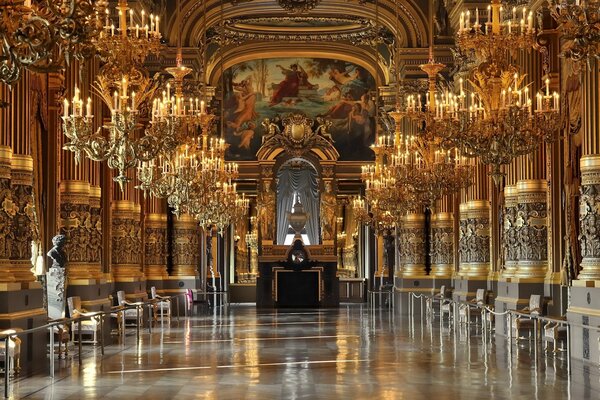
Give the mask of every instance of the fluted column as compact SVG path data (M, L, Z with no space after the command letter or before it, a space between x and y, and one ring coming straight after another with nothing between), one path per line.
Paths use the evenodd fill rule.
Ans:
M580 162L581 175L580 216L579 222L580 226L579 240L582 260L581 265L581 270L577 278L579 280L600 280L600 155L600 121L598 117L600 113L600 86L599 65L597 60L590 60L590 67L583 73L582 86L583 102L582 119L582 129L583 133L582 156Z
M459 275L466 278L487 278L490 268L490 206L488 198L489 182L488 167L477 160L475 171L473 185L463 191L460 205L459 240Z
M398 275L404 278L421 277L426 275L425 233L425 216L421 213L410 213L402 218L400 226L398 230L398 245L400 269Z
M144 244L145 248L144 272L148 280L159 281L167 278L167 254L168 250L167 235L167 213L165 199L149 198L146 201L147 208L146 209L144 232L145 236L145 240Z
M454 271L454 226L453 207L454 195L447 195L436 202L435 212L431 218L431 270L430 275L441 278L450 278Z
M199 256L199 234L198 223L190 215L182 215L173 221L173 241L172 246L173 268L172 275L182 277L184 276L194 278L198 276Z
M34 223L33 174L33 159L31 155L31 106L29 92L29 87L31 80L31 74L25 74L20 82L12 89L8 117L8 125L11 136L11 145L13 153L11 160L11 172L12 212L13 214L9 232L10 242L9 248L11 269L18 282L31 282L36 279L31 271L32 266L31 259L31 246L36 228Z

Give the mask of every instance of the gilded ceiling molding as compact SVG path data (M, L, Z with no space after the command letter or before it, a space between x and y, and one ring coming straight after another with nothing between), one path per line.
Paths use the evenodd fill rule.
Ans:
M267 58L287 58L291 57L322 58L328 58L346 61L362 66L372 75L377 77L378 84L383 85L389 84L391 77L382 59L378 60L376 70L372 51L343 43L298 43L282 42L274 43L254 42L228 48L217 58L213 57L208 61L207 70L208 81L211 86L218 86L222 68L224 70L238 63ZM220 67L223 62L223 68Z
M249 16L256 17L290 17L274 0L258 0L234 4L227 0L223 5L223 16L221 16L221 8L219 0L208 0L206 7L206 15L204 15L204 5L200 1L182 0L181 9L182 9L181 22L177 24L176 13L171 10L164 33L171 45L175 44L177 34L180 30L184 47L195 47L202 39L204 17L209 28L220 23L221 19L228 20ZM399 2L400 24L400 31L398 35L402 40L401 47L422 47L427 45L429 38L427 23L427 11L414 0L403 1ZM302 14L302 16L325 17L339 17L340 10L344 10L344 16L375 20L375 7L372 3L360 4L358 0L330 0L322 3L308 14ZM380 24L394 33L397 25L394 2L389 0L380 0L378 14Z

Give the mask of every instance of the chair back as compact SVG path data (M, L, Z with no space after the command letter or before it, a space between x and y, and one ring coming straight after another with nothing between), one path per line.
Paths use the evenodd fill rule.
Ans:
M155 299L157 295L157 291L155 286L152 286L150 291L151 293L151 299Z
M441 297L445 297L446 289L445 285L441 285L440 288L440 295Z
M67 297L67 303L70 317L75 317L74 313L76 309L77 310L81 310L81 298L78 296Z
M475 301L478 303L483 303L485 300L485 289L478 289L477 288Z
M126 302L125 293L125 292L121 290L122 291L117 291L117 293L118 305L121 306Z
M529 310L533 312L531 313L538 314L539 314L541 310L541 295L532 295L530 296L529 305Z

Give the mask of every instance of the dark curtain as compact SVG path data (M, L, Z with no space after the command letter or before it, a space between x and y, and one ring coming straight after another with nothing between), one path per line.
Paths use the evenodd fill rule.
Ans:
M319 202L318 179L316 171L311 168L298 169L286 168L285 167L280 169L278 173L277 200L277 244L283 244L289 228L288 214L291 210L294 203L296 193L304 207L308 215L308 219L306 225L306 231L310 244L319 244Z

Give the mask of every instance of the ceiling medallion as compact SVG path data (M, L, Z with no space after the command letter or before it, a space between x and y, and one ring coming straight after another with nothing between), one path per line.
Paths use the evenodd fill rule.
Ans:
M307 12L315 8L320 2L320 0L278 0L278 4L285 10L291 13L300 13Z

